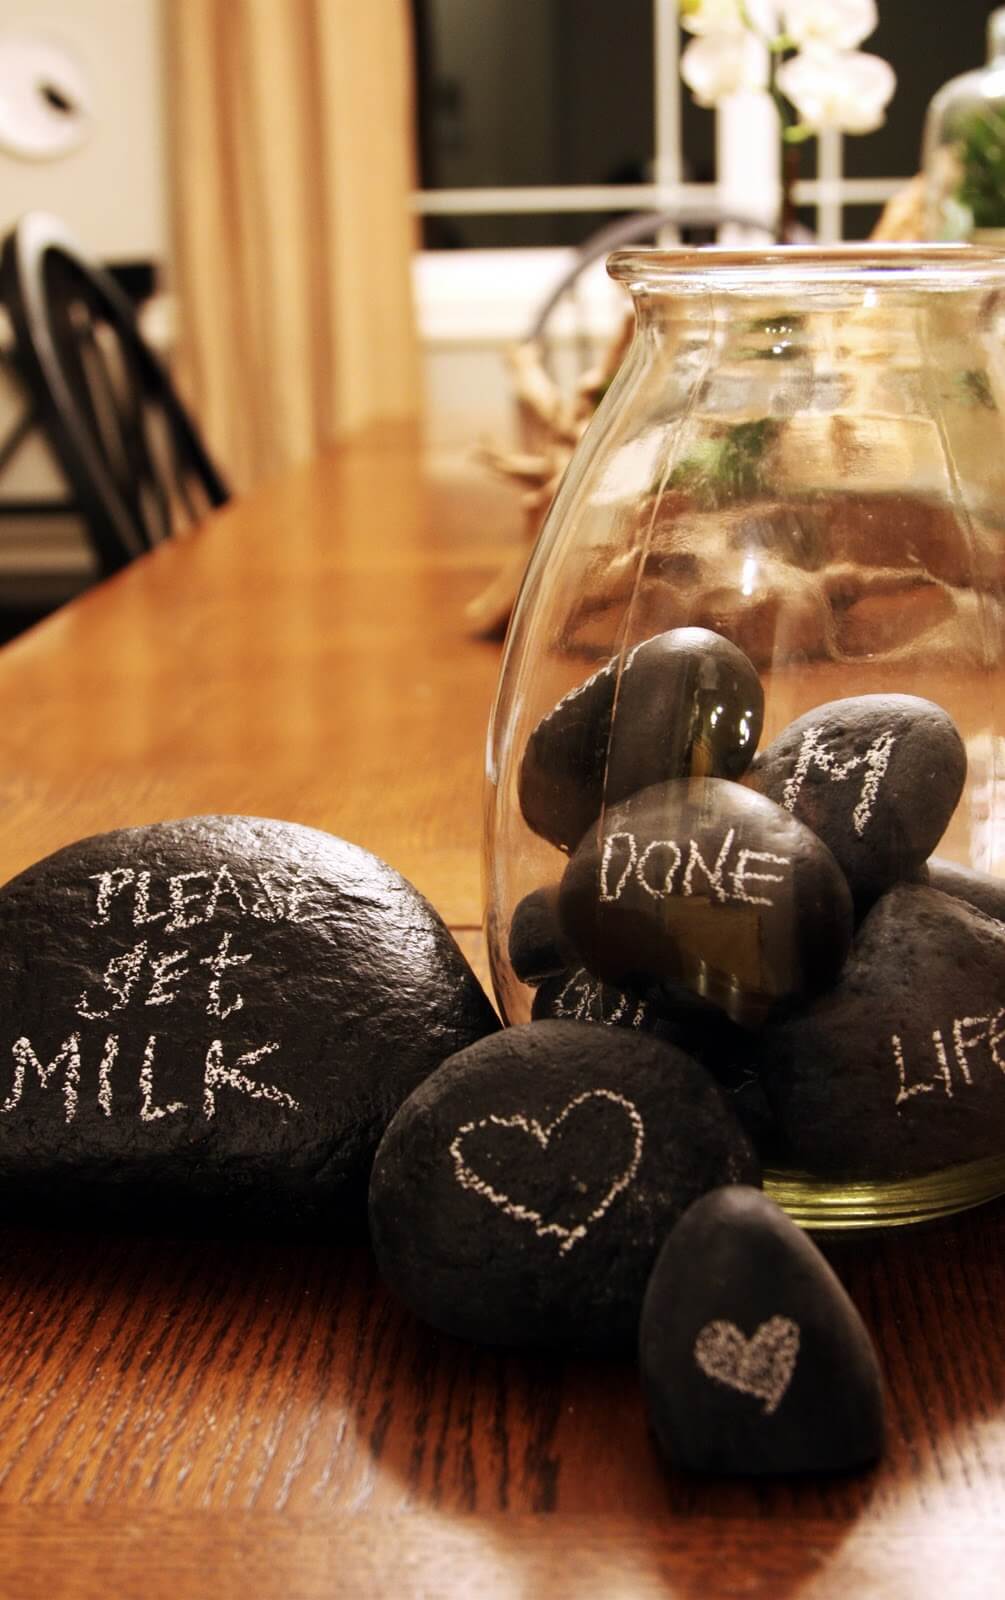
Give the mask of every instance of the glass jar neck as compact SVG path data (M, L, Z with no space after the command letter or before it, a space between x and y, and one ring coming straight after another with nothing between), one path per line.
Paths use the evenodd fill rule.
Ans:
M992 12L988 18L987 31L988 65L1005 65L1005 5Z

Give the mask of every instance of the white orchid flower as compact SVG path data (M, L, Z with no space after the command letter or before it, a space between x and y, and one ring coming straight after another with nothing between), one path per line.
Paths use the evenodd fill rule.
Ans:
M680 11L680 23L684 29L698 36L726 32L739 33L744 29L745 23L739 0L681 0Z
M764 39L773 39L780 31L780 0L682 0L680 8L680 21L683 28L698 36L726 33L737 33L750 28Z
M764 39L771 40L780 34L782 29L780 0L742 0L742 8L750 25Z
M722 98L744 90L764 90L768 83L768 61L766 48L752 34L745 30L737 33L729 32L712 33L693 39L685 49L680 60L681 75L699 105L712 108Z
M837 51L809 48L783 63L777 74L777 86L791 102L803 124L815 131L829 127L853 134L869 133L883 124L886 107L896 87L896 75L887 62L878 56L858 51Z
M784 33L799 47L817 46L833 50L852 50L874 31L878 23L877 0L783 0L782 13Z

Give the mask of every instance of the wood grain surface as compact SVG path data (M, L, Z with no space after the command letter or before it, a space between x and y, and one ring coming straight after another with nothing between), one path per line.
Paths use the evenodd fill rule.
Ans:
M759 1484L694 1480L666 1471L653 1452L632 1366L502 1354L465 1346L419 1326L382 1290L366 1247L163 1235L50 1232L5 1226L0 1251L0 1596L147 1597L498 1596L708 1597L999 1596L1005 1593L1005 1207L997 1205L924 1230L830 1240L826 1247L876 1337L889 1384L889 1444L882 1464L862 1476ZM481 752L499 651L465 639L460 612L520 530L509 497L454 461L426 462L408 435L372 435L219 515L195 537L163 549L0 654L0 873L5 877L49 850L91 831L217 809L287 817L347 835L386 857L430 895L478 960Z

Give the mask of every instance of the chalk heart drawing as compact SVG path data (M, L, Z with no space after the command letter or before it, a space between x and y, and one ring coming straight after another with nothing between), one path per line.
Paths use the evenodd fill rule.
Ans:
M539 1238L552 1238L559 1241L559 1254L567 1254L606 1213L620 1194L629 1187L639 1170L644 1144L644 1125L636 1106L622 1094L606 1089L598 1089L585 1092L573 1098L552 1122L545 1126L523 1112L503 1117L492 1114L478 1120L467 1122L459 1128L449 1147L457 1181L462 1187L479 1195L512 1219L530 1226ZM553 1143L583 1106L597 1101L607 1102L616 1107L625 1120L631 1135L631 1156L583 1218L568 1225L547 1221L540 1212L520 1202L475 1171L464 1154L464 1142L485 1128L515 1129L531 1138L546 1155L555 1152Z
M721 1384L764 1401L764 1415L774 1412L788 1389L797 1362L800 1343L800 1330L795 1322L785 1316L774 1316L761 1324L749 1340L733 1322L722 1320L713 1321L701 1329L695 1343L694 1354L697 1365L708 1377Z

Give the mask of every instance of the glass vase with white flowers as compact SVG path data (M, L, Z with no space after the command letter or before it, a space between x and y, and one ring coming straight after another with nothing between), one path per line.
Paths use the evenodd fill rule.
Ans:
M681 56L681 74L699 106L714 107L727 97L743 91L760 91L771 96L778 113L782 156L781 168L782 188L777 234L781 242L791 239L796 219L794 196L801 144L827 128L858 135L880 127L897 82L894 71L885 59L857 48L874 30L879 19L875 0L680 0L681 25L693 36Z

